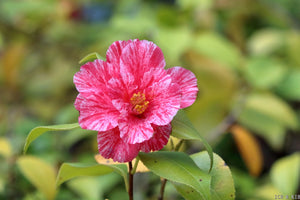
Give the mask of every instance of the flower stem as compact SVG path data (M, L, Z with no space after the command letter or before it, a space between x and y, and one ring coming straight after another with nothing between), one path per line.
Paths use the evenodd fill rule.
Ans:
M128 162L129 170L128 169L129 174L128 172L129 176L129 188L128 190L129 200L133 200L133 177L134 173L133 175L132 170L133 166L132 168L132 162Z
M167 182L167 179L161 179L161 183L160 196L159 195L158 200L163 200L164 196L165 187Z

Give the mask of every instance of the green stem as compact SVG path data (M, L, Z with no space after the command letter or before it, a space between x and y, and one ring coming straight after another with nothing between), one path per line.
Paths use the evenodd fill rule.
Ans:
M128 190L129 200L133 200L133 176L134 174L132 172L132 162L128 162L129 170L128 169L129 175L129 188Z

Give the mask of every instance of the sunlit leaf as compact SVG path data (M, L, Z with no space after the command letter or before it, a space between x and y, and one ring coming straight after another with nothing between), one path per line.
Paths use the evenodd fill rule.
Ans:
M295 194L299 185L300 175L300 153L293 153L295 154L280 159L276 161L273 165L271 169L271 178L273 183L277 188L277 189L285 195L288 195Z
M179 110L177 114L174 118L172 122L172 134L173 136L181 139L192 140L198 140L202 142L206 149L210 157L211 161L211 168L213 165L213 152L211 147L208 143L198 132L188 118L183 110Z
M94 61L96 59L106 60L104 58L97 53L96 52L92 52L94 53L91 53L87 55L79 61L79 64L83 64L90 61Z
M31 130L26 139L26 140L23 151L25 154L30 144L37 138L44 133L48 131L62 131L69 130L73 129L78 128L80 127L78 123L75 123L71 124L65 124L59 125L41 126L37 127Z
M167 179L171 181L177 183L174 185L182 184L192 188L193 192L200 193L196 196L202 197L198 200L204 199L202 200L207 200L211 199L210 191L211 177L206 173L200 170L197 166L189 156L181 152L166 152L160 151L162 152L142 153L139 154L141 160L145 165L149 169L154 173L159 176ZM185 195L183 190L178 190L183 196Z
M0 137L0 155L4 156L6 158L10 157L12 154L12 148L10 142L5 138Z
M211 189L210 187L211 194L211 198L214 200L231 200L235 198L235 188L232 176L229 168L221 157L216 154L214 154L214 164L212 169L210 173L211 177ZM191 155L191 157L199 168L205 172L208 172L210 168L210 159L208 153L204 151L202 152Z
M284 35L282 32L275 29L262 29L264 30L257 31L255 32L248 42L248 47L251 54L260 56L263 55L269 55L275 51L282 47L284 39Z
M17 164L22 173L37 189L45 195L46 199L51 200L55 199L56 193L56 189L55 180L56 174L54 168L40 159L35 157L29 156L22 156L17 159Z
M263 159L261 150L259 145L257 141L253 135L241 126L235 125L230 130L233 136L238 148L241 155L251 175L256 176L260 174L263 167Z
M64 163L60 168L57 178L56 183L57 187L66 181L67 181L73 178L81 176L99 176L111 173L111 172L115 172L119 174L124 178L126 189L128 189L127 171L127 167L125 164L111 165L94 164L90 165L78 163Z

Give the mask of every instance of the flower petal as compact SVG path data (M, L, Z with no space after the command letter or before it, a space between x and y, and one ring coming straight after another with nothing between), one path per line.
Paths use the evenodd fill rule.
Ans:
M177 84L173 83L171 77L167 74L159 76L157 73L154 78L158 80L153 81L153 84L146 89L147 93L150 97L148 109L145 113L145 117L152 123L156 125L165 125L170 123L173 118L176 114L180 107L181 93L180 88ZM159 79L156 78L159 77Z
M107 62L112 63L119 63L120 59L120 57L125 46L130 43L132 42L132 40L124 41L118 40L120 41L116 41L112 44L111 44L106 53Z
M148 71L152 68L159 68L163 69L165 65L165 62L163 54L160 48L153 43L145 40L139 41L140 40L135 40L125 46L120 57L120 73L125 83L129 85L134 83L139 85L141 80L140 80L144 73Z
M181 104L180 103L180 108L184 108L189 106L192 105L195 101L197 96L198 90L197 84L197 80L195 76L191 71L181 67L175 67L167 69L167 73L171 75L173 82L177 83L180 87L182 95Z
M95 92L99 91L99 90L104 92L106 89L106 85L105 87L106 82L110 79L111 75L108 72L108 68L106 62L105 62L101 60L96 60L93 62L89 62L82 66L81 65L80 71L75 74L73 80L73 81L77 89L80 93L82 95L86 97L93 95L94 95Z
M113 128L117 126L118 124L118 119L120 114L115 108L112 104L110 100L106 95L102 93L96 94L87 98L86 98L80 93L77 97L75 103L74 102L75 107L80 113L78 120L79 124L80 124L81 128L86 129L98 131L105 131Z
M138 116L130 115L126 116L128 117L123 117L123 118L119 120L120 137L124 140L124 142L132 144L144 142L146 140L150 139L153 135L153 129L151 125L147 120L143 118L139 118Z
M107 131L102 132L98 132L97 139L99 152L103 157L108 159L111 158L115 161L120 162L127 162L131 161L138 155L139 149L140 144L129 144L124 142L120 137L120 133L118 127L115 128Z
M158 126L153 124L152 126L154 130L154 134L153 137L146 141L142 143L141 144L141 151L145 152L156 151L157 151L163 148L168 142L172 128L170 124L163 126Z

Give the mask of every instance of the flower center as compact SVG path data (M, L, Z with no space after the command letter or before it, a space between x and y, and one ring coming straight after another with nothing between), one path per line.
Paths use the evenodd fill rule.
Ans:
M134 93L131 98L130 101L130 102L132 105L133 106L132 111L133 111L135 115L136 114L138 115L143 113L147 108L149 103L149 101L146 101L146 98L144 93L138 92L139 93Z

